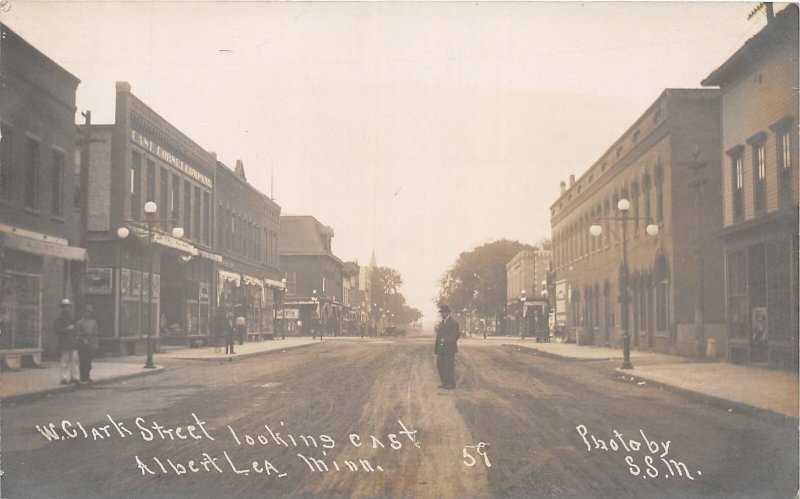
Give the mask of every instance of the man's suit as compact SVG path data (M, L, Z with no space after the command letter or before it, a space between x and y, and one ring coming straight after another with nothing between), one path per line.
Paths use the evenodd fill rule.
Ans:
M455 388L454 356L457 351L457 344L460 334L458 322L449 315L439 324L437 331L434 352L437 357L437 367L443 387Z

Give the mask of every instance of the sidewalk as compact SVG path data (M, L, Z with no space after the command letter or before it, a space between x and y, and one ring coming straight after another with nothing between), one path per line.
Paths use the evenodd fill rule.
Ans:
M89 389L89 385L60 385L60 364L56 362L44 362L40 368L24 368L17 371L3 371L0 375L0 399L3 404L39 398L55 393L80 389ZM141 376L155 374L163 372L163 366L157 366L153 369L143 369L143 359L137 358L137 362L128 362L117 359L108 360L104 359L99 359L93 362L91 377L95 385Z
M287 338L283 339L267 340L255 342L246 342L242 345L235 344L234 348L235 354L226 354L224 345L220 346L219 351L215 351L215 347L187 348L180 347L176 348L164 347L158 355L159 358L181 360L226 361L240 360L246 358L278 351L283 351L287 349L301 347L320 343L320 339L304 338Z
M0 401L4 404L32 400L60 392L85 389L90 389L89 385L61 385L59 375L60 366L58 362L44 362L40 368L25 368L15 371L3 371L0 375ZM236 354L230 355L214 352L214 347L192 348L174 348L167 347L161 352L155 354L155 361L184 360L230 361L303 346L316 344L320 341L307 338L293 338L282 340L276 340L246 343L242 346L236 345ZM165 368L160 365L153 369L143 369L143 358L135 356L100 358L94 361L91 376L95 385L163 372Z
M629 370L615 369L621 379L660 386L730 409L765 411L787 417L798 418L798 374L733 364L725 362L698 362L675 356L631 350L631 361L635 368ZM560 343L536 343L530 340L510 339L502 343L532 349L545 355L574 360L622 360L622 349L616 349Z

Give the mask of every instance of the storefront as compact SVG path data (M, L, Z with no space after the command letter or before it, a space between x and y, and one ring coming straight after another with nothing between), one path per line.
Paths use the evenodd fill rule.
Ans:
M768 221L752 227L745 231L739 230L726 235L726 253L728 329L728 358L731 362L740 363L759 364L775 368L796 370L798 345L798 263L798 236L796 230L796 218L783 220L777 216Z
M59 303L62 298L71 296L73 269L81 270L86 259L86 249L69 246L67 240L20 229L0 225L0 297L0 355L9 368L18 368L25 358L35 364L40 364L43 350L55 355L55 335L51 334L45 339L42 332L50 332L52 323L59 311Z
M217 274L218 278L217 291L217 303L237 317L245 316L248 337L252 340L259 340L274 332L275 304L274 289L282 285L282 283L245 274L220 269Z

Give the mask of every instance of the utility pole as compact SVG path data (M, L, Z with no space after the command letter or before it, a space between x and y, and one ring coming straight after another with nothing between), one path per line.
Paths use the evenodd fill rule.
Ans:
M694 241L698 284L696 289L697 293L695 312L696 346L696 353L699 358L705 358L706 352L706 343L704 327L704 258L702 253L703 243L703 219L702 186L708 182L703 172L707 162L699 160L700 152L697 148L692 159L686 167L695 174L687 186L695 192L695 202L696 236Z

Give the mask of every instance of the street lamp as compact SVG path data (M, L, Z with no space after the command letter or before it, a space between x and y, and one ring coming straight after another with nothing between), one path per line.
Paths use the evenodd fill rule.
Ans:
M628 273L629 275L627 256L627 223L631 220L646 220L649 222L645 229L647 234L651 236L657 235L659 230L658 225L652 223L652 219L648 218L644 218L628 217L628 211L630 208L630 203L627 199L623 198L618 201L617 206L618 210L622 213L621 217L606 217L596 219L589 229L591 235L596 237L601 235L603 231L603 226L596 222L601 220L622 221L622 234L623 246L622 263L623 269L620 278L620 298L622 319L621 324L623 331L623 360L622 369L633 369L630 359L630 345L629 322L628 305L629 301L628 292Z
M287 290L286 285L287 287L287 280L285 277L280 280L283 285L281 296L282 323L282 339L285 339L285 334L288 327L288 321L286 316L285 299L286 294Z
M317 314L318 303L317 294L317 290L313 288L312 293L312 301L315 305L315 309L312 313L311 328L312 326L312 338L315 338L316 334L316 326L319 321L319 316L315 317ZM320 339L322 342L322 333L320 330Z
M147 242L148 276L148 292L147 315L146 340L146 361L144 368L151 369L156 367L153 361L153 350L151 341L152 317L153 285L152 277L153 273L152 256L153 228L156 222L155 217L158 207L154 201L149 201L144 204L144 211L146 215L146 221L148 237ZM117 236L121 239L126 239L130 234L129 227L123 226L117 229ZM174 227L172 230L172 236L181 239L185 233L181 227ZM144 272L143 267L140 271Z
M520 329L521 339L524 339L526 335L525 320L525 303L527 299L526 296L526 290L522 289L520 298L519 299L521 304L519 325Z

